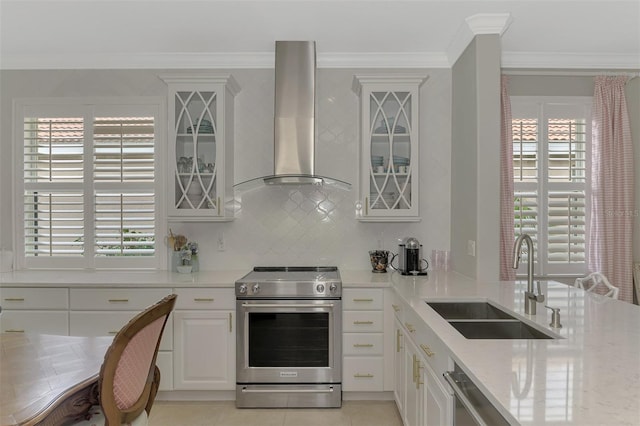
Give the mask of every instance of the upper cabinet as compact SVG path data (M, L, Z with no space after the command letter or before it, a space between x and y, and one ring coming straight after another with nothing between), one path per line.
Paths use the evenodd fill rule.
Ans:
M426 80L426 76L410 75L368 75L354 77L353 89L360 97L360 121L361 129L359 199L356 211L357 217L360 221L419 221L419 199L418 195L419 169L419 88Z
M169 112L168 117L169 128L168 137L169 142L168 157L169 168L168 219L175 221L226 221L233 220L233 184L234 98L240 88L232 75L160 75L168 85Z

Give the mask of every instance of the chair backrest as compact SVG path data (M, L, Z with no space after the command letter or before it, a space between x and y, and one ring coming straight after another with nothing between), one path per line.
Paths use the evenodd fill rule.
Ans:
M594 272L583 278L577 278L575 281L575 286L589 292L595 292L614 299L618 299L619 289L611 284L603 274L599 272Z
M161 338L169 315L173 309L177 295L171 294L134 317L118 332L106 353L99 375L100 402L106 421L106 426L118 425L133 421L145 410L149 411L157 390L154 384L154 378L159 382L159 371L156 366L156 359Z

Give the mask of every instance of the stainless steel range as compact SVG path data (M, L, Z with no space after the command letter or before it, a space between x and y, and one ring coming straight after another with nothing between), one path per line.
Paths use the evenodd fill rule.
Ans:
M235 283L237 322L236 407L341 407L342 351L342 283L337 267L257 267Z

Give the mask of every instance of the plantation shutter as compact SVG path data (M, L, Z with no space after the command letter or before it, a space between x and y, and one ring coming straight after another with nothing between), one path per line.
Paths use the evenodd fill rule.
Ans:
M23 119L24 141L24 157L23 176L25 189L24 194L24 225L25 257L49 256L81 257L84 252L84 200L83 185L84 149L84 120L83 116L46 118L31 116Z
M100 257L109 256L153 256L155 252L155 203L153 189L155 177L154 150L155 142L153 117L97 117L94 121L93 131L95 198L95 254Z
M513 133L514 200L515 234L527 233L533 238L536 255L536 273L542 275L565 274L581 274L586 272L586 256L588 227L589 177L588 141L590 141L589 116L589 103L583 99L565 102L555 100L535 98L525 98L512 101L513 115L512 127Z
M156 135L157 117L152 107L139 105L47 105L23 106L23 170L24 262L26 267L157 267L156 245L157 217Z

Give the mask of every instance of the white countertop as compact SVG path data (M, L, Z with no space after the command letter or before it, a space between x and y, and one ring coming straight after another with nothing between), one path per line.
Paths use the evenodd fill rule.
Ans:
M90 287L95 288L103 286L114 287L195 287L199 286L208 287L234 287L235 281L250 271L244 270L204 271L187 274L165 271L126 270L114 271L98 270L94 271L84 270L26 270L0 273L0 286L41 286Z
M454 359L505 417L522 425L640 425L640 307L589 293L557 282L542 282L542 290L546 297L545 303L537 305L537 316L524 315L523 294L526 282L505 282L479 283L457 273L432 273L426 277L406 277L397 273L375 274L368 271L340 270L344 287L392 287L436 333L449 349ZM0 286L34 286L97 287L101 286L164 287L233 287L235 281L249 271L207 271L190 274L181 274L163 271L19 271L0 274ZM553 340L467 340L426 304L425 300L486 300L513 312L518 316L561 338ZM560 308L562 329L550 328L551 312L544 305Z
M449 348L455 361L459 363L476 384L507 419L525 425L640 425L640 307L589 293L558 282L542 282L542 290L546 297L545 302L537 305L537 316L524 315L523 293L527 282L508 282L478 283L456 273L431 273L428 278L404 277L394 272L388 279L400 295L436 333ZM487 300L516 313L519 317L536 323L538 327L562 337L554 340L467 340L426 304L425 300ZM562 329L550 328L551 312L544 305L560 308Z

